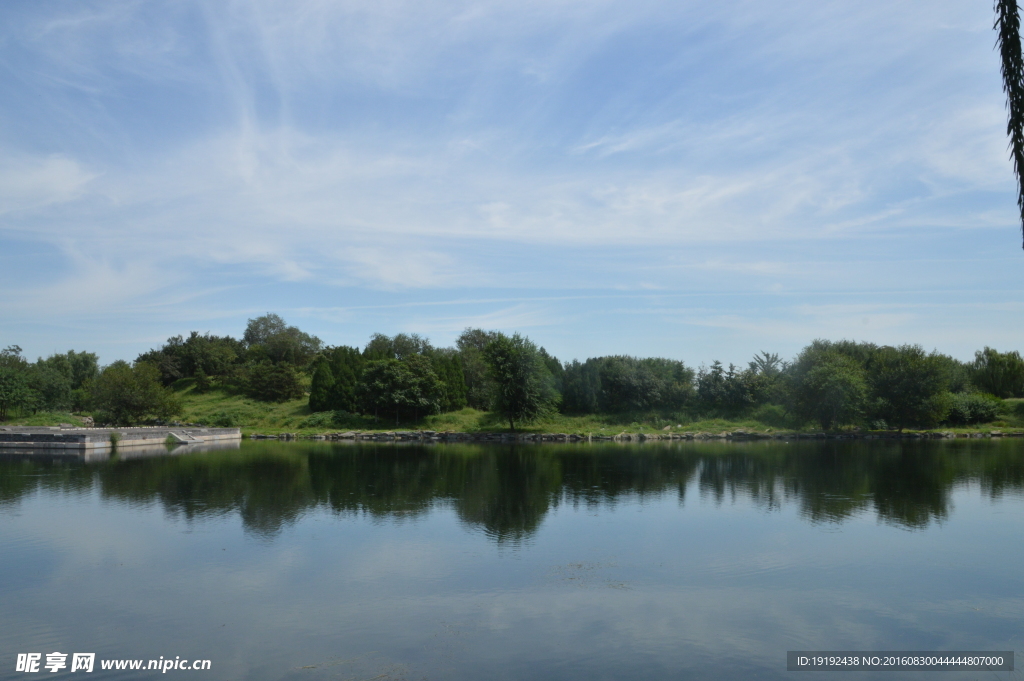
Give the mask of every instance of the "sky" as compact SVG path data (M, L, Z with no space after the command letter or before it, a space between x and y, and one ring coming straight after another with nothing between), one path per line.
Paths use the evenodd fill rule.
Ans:
M418 333L445 347L467 326L522 333L564 360L612 354L671 357L695 366L715 360L743 365L760 350L791 357L814 338L917 344L967 360L982 346L1022 350L1024 261L990 2L951 0L718 0L3 0L0 17L0 346L19 345L29 359L71 349L97 352L102 363L128 359L190 330L240 337L249 319L272 311L331 345L364 346L372 333Z

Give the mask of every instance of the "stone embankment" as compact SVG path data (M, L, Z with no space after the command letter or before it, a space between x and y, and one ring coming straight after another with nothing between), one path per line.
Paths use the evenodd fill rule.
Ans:
M86 451L109 449L115 446L119 449L167 444L190 445L238 441L242 438L240 428L169 427L91 428L82 428L68 425L64 427L0 427L0 450L63 450Z
M424 431L361 432L356 431L340 432L315 435L301 435L294 433L283 433L275 435L254 434L249 437L255 440L315 440L338 441L404 442L527 443L568 443L591 442L706 441L805 440L951 439L960 438L1024 437L1024 432L1004 433L1000 431L965 433L956 433L951 431L929 432L850 432L846 433L802 432L786 432L768 433L753 431L737 430L717 433L701 432L621 433L614 435L587 435L556 433L537 434L531 433L479 433Z

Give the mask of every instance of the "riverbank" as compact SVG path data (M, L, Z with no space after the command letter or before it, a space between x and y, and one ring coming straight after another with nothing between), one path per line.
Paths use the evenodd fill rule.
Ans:
M808 425L789 423L779 413L769 414L767 421L750 417L735 419L691 419L648 413L607 415L599 414L576 416L556 414L527 425L516 434L523 441L582 441L637 441L660 440L823 439L998 437L1024 436L1024 400L1007 400L999 419L978 426L907 431L903 433L848 428L832 433L822 433ZM218 389L197 394L190 378L176 384L175 391L184 404L180 422L207 427L240 428L244 437L286 435L290 438L342 439L341 435L350 433L384 441L402 439L392 433L463 434L465 441L492 441L510 438L507 424L497 414L469 408L397 423L392 419L329 412L311 413L306 398L270 404ZM87 426L90 414L48 413L10 420L1 426Z
M903 432L881 431L799 432L764 432L739 430L716 433L705 432L621 433L614 435L577 434L572 433L413 431L353 431L317 434L286 433L251 433L246 437L256 440L293 440L397 442L531 443L626 442L700 441L815 440L889 440L983 438L1024 438L1024 431L979 431L965 432L943 431L907 431Z

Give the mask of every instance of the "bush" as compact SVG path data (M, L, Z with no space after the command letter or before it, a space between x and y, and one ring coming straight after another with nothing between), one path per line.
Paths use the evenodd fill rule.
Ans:
M285 364L260 363L251 367L246 378L245 386L247 395L255 399L270 402L282 402L292 399L300 398L305 394L298 375L292 366Z
M221 411L212 418L209 425L216 427L221 427L226 428L238 426L235 416L224 411Z
M817 421L824 430L859 421L868 395L864 369L856 360L834 349L813 344L803 350L792 367L790 377L790 388L795 413L803 419Z
M869 378L872 390L874 416L901 430L907 426L932 427L946 419L950 406L951 394L946 390L949 382L948 363L935 353L928 354L919 346L905 345L897 348L887 347L879 349L873 357L870 365Z
M160 384L158 369L152 365L140 362L133 367L120 359L103 369L93 386L93 401L102 414L102 421L112 425L134 425L148 417L164 419L181 412L181 404L175 395Z
M312 414L302 421L299 425L300 428L324 428L339 427L343 425L352 415L348 412L341 410L323 411Z
M1012 397L1018 397L1024 395L1024 360L1017 351L1002 353L986 346L983 350L975 352L975 360L971 368L971 381L980 390L1003 398Z
M997 417L1002 402L992 395L961 392L952 395L952 403L947 422L954 425L970 425L991 422Z
M792 420L782 406L771 404L764 404L754 410L751 414L751 418L754 420L774 428L785 428L790 427Z

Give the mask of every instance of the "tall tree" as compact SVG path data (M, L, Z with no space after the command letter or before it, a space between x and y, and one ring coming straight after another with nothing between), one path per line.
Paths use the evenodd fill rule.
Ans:
M144 362L138 362L133 366L119 359L104 368L97 378L93 387L93 400L100 411L99 420L115 425L135 425L147 417L167 418L181 411L181 403L172 392L160 384L158 368Z
M951 397L947 390L948 380L945 363L934 353L928 355L920 346L904 345L897 348L885 347L878 350L868 370L875 414L901 431L907 426L932 427L944 419L950 410Z
M867 398L868 388L864 367L850 355L836 349L834 344L816 339L811 345L804 348L788 369L789 395L792 409L803 419L817 421L825 431L857 421L862 415Z
M1001 353L987 346L982 350L976 351L974 362L971 366L971 381L978 389L1001 398L1018 397L1024 395L1024 358L1016 351Z
M402 359L391 358L369 361L363 370L358 389L362 413L377 415L380 411L394 413L396 427L402 417L418 420L420 416L436 413L442 408L443 386L433 369L430 359L424 355L414 354Z
M994 28L997 32L997 45L1000 51L1003 88L1007 96L1008 121L1007 128L1015 174L1018 181L1018 196L1017 201L1022 223L1022 238L1024 238L1024 181L1021 176L1024 166L1024 59L1022 55L1020 36L1020 17L1016 0L995 0L996 18Z
M468 405L474 408L482 410L489 409L495 388L490 378L488 367L483 354L484 348L497 337L497 332L466 328L456 341L464 374L464 379L466 387L466 397Z
M501 413L508 421L511 430L515 432L515 423L528 421L551 411L556 407L559 397L554 388L554 381L536 345L517 333L510 337L500 333L484 349L484 357L488 365L495 388L493 399L494 410Z
M335 381L328 358L321 357L317 363L313 373L309 399L309 407L312 412L330 411L333 407L333 394Z
M6 419L12 411L22 409L28 405L31 399L31 389L29 385L28 365L21 355L21 348L13 344L0 352L0 420Z

